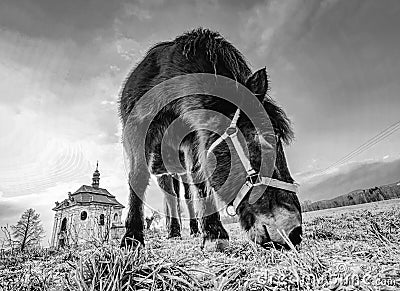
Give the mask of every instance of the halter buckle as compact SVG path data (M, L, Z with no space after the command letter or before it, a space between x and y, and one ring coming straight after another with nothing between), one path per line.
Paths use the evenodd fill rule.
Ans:
M253 173L255 174L251 174L246 177L246 182L249 182L252 186L256 186L260 184L261 184L261 178L259 173Z
M235 207L231 204L226 207L226 212L229 216L234 217L232 216L236 216L236 212Z
M232 127L231 126L227 128L225 132L229 137L231 137L237 134L238 130L238 128L236 126Z

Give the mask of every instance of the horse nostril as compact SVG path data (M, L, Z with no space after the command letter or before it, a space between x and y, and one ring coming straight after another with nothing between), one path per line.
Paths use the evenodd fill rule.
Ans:
M301 236L302 234L302 228L303 227L299 226L295 228L290 232L289 237L290 241L294 244L292 245L299 245L302 240Z

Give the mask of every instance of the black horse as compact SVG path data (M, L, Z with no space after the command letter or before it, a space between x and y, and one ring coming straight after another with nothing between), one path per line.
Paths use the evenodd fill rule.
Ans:
M197 29L182 35L171 41L159 43L149 50L147 54L129 76L122 91L120 102L120 113L123 125L123 144L129 158L130 207L126 223L126 233L120 245L124 246L135 244L135 239L144 245L143 228L143 203L144 195L151 173L159 176L158 181L164 191L173 197L174 193L172 176L163 174L172 174L184 171L186 175L185 183L190 185L191 192L197 196L201 228L204 240L216 240L225 243L229 237L221 222L214 198L214 193L227 205L236 201L235 208L242 227L249 235L250 239L262 245L271 242L288 247L288 238L294 246L300 243L302 231L302 221L300 204L295 192L294 181L289 173L283 149L283 142L288 143L293 136L289 121L282 109L275 104L266 94L268 90L268 80L266 70L262 69L253 74L240 52L219 34L205 29ZM253 188L237 201L236 200L245 181L255 186L254 175L247 171L241 155L231 150L233 146L231 141L226 139L219 143L213 152L215 158L213 164L209 161L206 152L222 134L203 129L204 124L210 126L217 121L203 110L211 110L220 113L231 120L235 120L235 125L240 131L248 152L248 163L253 173L261 174L262 170L263 149L270 144L261 142L259 131L246 114L238 115L237 105L216 96L192 93L197 91L187 89L201 84L181 84L172 89L181 93L190 92L169 102L162 92L170 90L168 86L162 87L157 93L151 94L152 90L165 81L181 76L189 76L198 73L206 73L229 78L246 87L261 102L271 121L276 139L276 157L272 174L274 183L264 189L256 201L250 201ZM171 141L175 135L167 130L177 119L191 130L179 143L167 143L168 153L163 152L162 144L166 134ZM178 152L179 159L171 157L172 152ZM172 224L179 225L179 219L173 218ZM250 104L250 100L240 100Z

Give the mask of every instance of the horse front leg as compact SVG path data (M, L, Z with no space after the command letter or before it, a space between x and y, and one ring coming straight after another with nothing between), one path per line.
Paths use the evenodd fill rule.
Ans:
M129 209L125 224L126 232L121 242L121 247L131 248L137 246L138 242L144 245L144 213L143 204L144 194L149 182L150 175L146 166L135 169L132 170L129 175L130 198L129 205Z
M222 224L215 200L212 194L212 189L206 185L206 182L202 182L194 185L197 190L199 203L198 204L200 216L203 239L202 247L203 249L207 241L216 241L216 251L222 251L228 246L229 242L229 236Z

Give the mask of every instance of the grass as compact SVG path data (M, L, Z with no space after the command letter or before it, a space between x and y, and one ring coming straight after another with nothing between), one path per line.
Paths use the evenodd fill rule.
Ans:
M178 290L400 290L400 203L394 203L383 206L356 208L335 211L307 213L303 216L305 232L300 250L280 251L274 249L266 250L248 241L236 223L227 225L231 235L230 246L222 253L214 251L214 244L208 244L204 250L200 249L201 239L184 236L183 239L167 240L164 233L147 233L147 247L124 251L115 246L87 247L52 254L45 252L34 257L6 256L0 259L0 290Z

